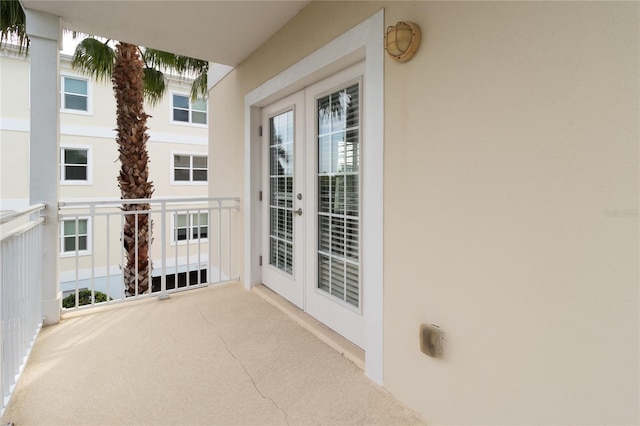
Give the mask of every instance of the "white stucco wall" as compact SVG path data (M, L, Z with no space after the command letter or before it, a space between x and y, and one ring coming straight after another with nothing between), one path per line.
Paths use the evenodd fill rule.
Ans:
M404 19L417 23L423 30L423 43L414 60L401 64L385 59L384 274L384 386L421 413L429 424L634 424L639 422L638 161L639 4L618 2L524 2L314 2L212 90L210 144L213 174L210 196L242 195L244 186L244 95L383 7L386 27ZM437 323L446 334L443 359L432 359L419 352L418 329L421 323Z

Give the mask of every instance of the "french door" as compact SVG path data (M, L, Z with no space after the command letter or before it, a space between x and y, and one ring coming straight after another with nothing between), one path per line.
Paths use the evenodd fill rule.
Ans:
M362 65L357 65L272 104L263 109L263 211L263 260L262 271L263 283L302 309L359 346L364 347L364 325L362 303L360 224L360 196L361 192L360 165L362 111L361 107L362 79Z
M304 190L304 179L300 172L304 163L304 92L298 92L263 109L262 130L263 173L262 184L263 189L262 210L263 225L262 248L262 277L263 283L299 307L304 309L304 257L300 253L304 246L304 230L302 194Z

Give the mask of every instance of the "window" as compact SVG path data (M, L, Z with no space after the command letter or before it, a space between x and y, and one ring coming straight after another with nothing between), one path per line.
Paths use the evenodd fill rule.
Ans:
M185 182L207 182L208 178L208 161L207 156L182 154L173 154L173 176L172 183Z
M192 270L187 274L187 272L179 272L177 275L177 287L179 288L195 285L207 283L207 270L205 267L204 269ZM171 290L176 288L176 273L171 274L166 274L166 290ZM161 291L161 276L152 276L152 293L159 292Z
M207 125L207 103L205 99L198 99L192 102L189 96L183 95L173 94L172 99L172 121L177 122Z
M206 239L208 238L208 213L178 213L175 215L174 230L174 241L187 241Z
M62 85L61 108L66 111L83 112L89 112L89 87L88 80L84 79L62 76Z
M89 241L88 229L89 227L89 219L84 218L75 218L61 221L61 240L60 249L62 254L76 254L74 253L84 254L88 253Z
M316 112L318 127L316 136L318 157L318 185L319 201L317 217L318 223L318 288L356 307L360 306L360 195L360 88L358 83L317 99L317 107Z
M60 158L61 162L61 169L60 171L61 183L69 185L86 184L92 184L91 173L91 147L79 147L69 146L61 148L61 154Z

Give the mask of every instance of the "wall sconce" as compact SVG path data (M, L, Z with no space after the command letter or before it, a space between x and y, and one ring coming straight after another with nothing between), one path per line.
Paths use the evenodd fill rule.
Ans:
M398 62L406 62L412 58L420 45L421 37L421 32L418 26L414 23L410 22L401 21L396 24L387 28L385 39L385 49L392 58Z

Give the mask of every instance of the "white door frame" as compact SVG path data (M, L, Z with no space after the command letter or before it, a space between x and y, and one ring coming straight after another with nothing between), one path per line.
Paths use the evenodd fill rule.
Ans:
M259 198L261 187L261 138L259 134L263 107L276 100L295 92L352 64L365 60L365 70L363 99L364 119L362 158L362 234L361 238L362 250L363 313L365 318L365 374L376 383L383 385L383 247L384 95L384 9L380 11L247 94L245 98L245 141L244 248L244 263L243 278L246 289L261 283L261 268L258 261L261 251L261 209Z

